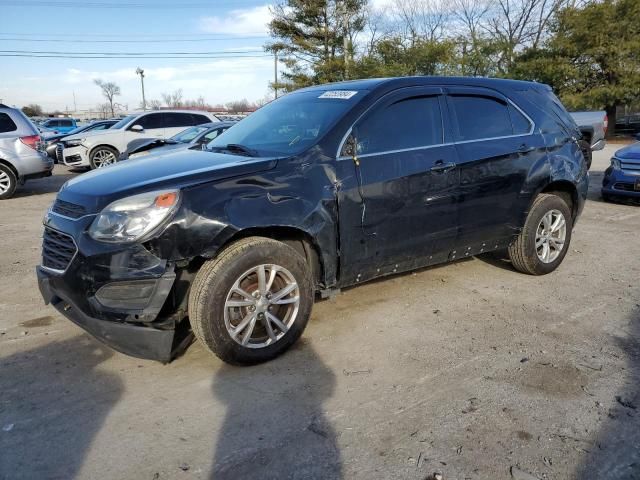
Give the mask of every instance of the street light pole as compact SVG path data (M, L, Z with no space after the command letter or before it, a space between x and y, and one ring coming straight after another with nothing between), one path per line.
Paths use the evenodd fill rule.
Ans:
M136 71L136 74L140 75L141 80L142 96L142 103L143 111L146 111L146 104L144 86L144 70L139 67L138 67Z

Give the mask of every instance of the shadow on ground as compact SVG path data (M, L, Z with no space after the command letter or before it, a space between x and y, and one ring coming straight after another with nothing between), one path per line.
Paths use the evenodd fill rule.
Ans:
M82 466L93 439L102 426L105 418L123 393L123 384L116 374L106 373L99 368L100 364L112 356L113 352L83 334L64 341L49 343L41 347L0 359L0 479L70 479L75 477Z
M609 409L606 419L596 437L594 443L587 454L585 461L578 470L575 478L582 479L597 479L628 480L640 478L640 308L637 308L631 316L626 336L617 338L618 345L627 357L626 378L626 386L620 392L610 392L615 398L614 406Z
M321 360L310 345L301 340L285 356L262 365L242 368L224 365L216 373L213 384L213 394L226 405L226 414L223 426L217 435L213 466L211 474L211 479L307 479L312 478L333 479L341 477L341 461L335 433L325 415L322 404L332 394L336 382L335 375ZM305 369L294 368L289 365L306 365Z
M18 198L58 192L64 183L68 180L76 176L76 175L69 173L67 174L59 174L44 178L32 180L28 180L24 185L18 187L13 197L11 198Z

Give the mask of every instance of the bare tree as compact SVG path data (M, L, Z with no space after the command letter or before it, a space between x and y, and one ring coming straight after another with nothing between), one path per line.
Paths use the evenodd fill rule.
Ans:
M448 14L447 9L443 1L437 0L395 0L394 5L395 16L397 17L397 23L403 31L402 33L404 38L409 40L410 44L414 45L417 40L437 41L442 39L444 35L444 29Z
M243 99L241 100L237 100L228 102L225 106L229 112L238 113L244 112L248 111L251 107L247 99Z
M173 108L177 108L183 106L183 94L182 89L178 89L171 93L162 93L161 96L163 100L167 107Z
M105 82L100 79L94 79L94 83L101 88L103 96L106 98L111 112L111 116L115 116L114 103L114 98L121 95L121 91L119 86L113 82Z

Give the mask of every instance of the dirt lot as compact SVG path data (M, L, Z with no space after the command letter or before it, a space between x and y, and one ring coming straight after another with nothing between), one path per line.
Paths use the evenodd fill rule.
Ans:
M249 369L226 366L195 343L183 357L166 366L113 353L41 302L33 271L39 259L42 214L70 173L57 166L55 177L29 183L15 198L0 203L2 242L0 265L0 479L91 478L107 479L288 478L424 479L438 471L447 479L502 479L528 472L536 478L640 478L640 206L603 203L598 195L602 174L615 147L608 147L593 160L591 195L575 231L568 256L559 270L543 278L519 274L497 255L480 257L360 286L317 304L303 339L294 349L276 361Z

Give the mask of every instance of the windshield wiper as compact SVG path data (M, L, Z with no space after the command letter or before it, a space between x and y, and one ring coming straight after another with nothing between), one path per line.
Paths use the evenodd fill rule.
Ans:
M214 146L209 149L215 151L221 151L225 150L230 152L239 154L251 157L259 157L259 153L255 150L240 144L228 144L224 146Z

